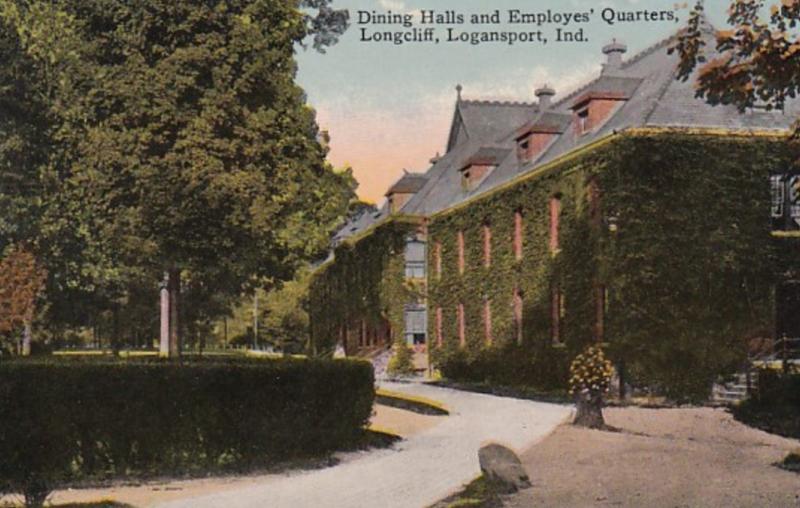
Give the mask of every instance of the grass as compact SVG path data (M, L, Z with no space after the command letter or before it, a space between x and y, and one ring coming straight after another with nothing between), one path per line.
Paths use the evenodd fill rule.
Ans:
M50 505L54 508L132 508L134 506L109 500L101 500L101 501L85 503L72 503L66 504Z
M501 495L502 491L495 482L493 482L484 476L480 476L467 485L459 492L431 506L430 508L498 508L502 507Z
M443 380L428 383L434 386L440 386L465 391L495 395L496 396L521 399L560 404L570 404L574 402L566 390L557 390L547 391L530 387L522 386L503 386L486 383L466 382L458 382L443 379Z
M376 390L375 403L381 404L422 414L429 415L449 415L448 407L437 401L423 397L410 395L403 393L382 389Z
M789 471L800 474L800 449L796 449L788 454L783 460L775 465L780 468Z

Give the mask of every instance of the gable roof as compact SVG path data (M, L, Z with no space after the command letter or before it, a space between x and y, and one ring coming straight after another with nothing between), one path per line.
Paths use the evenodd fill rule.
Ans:
M492 101L476 101L459 99L456 103L453 120L446 149L447 153L464 141L483 140L484 142L501 136L533 116L538 110L538 106L532 103Z

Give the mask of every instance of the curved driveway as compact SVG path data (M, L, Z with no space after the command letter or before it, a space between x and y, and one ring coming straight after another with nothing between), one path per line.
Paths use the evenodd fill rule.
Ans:
M451 415L443 417L442 423L409 438L390 449L364 453L331 468L270 476L257 484L200 497L186 498L159 505L164 507L223 508L297 508L314 507L356 508L369 507L394 508L422 508L448 496L480 474L477 452L481 444L487 441L499 442L521 452L549 433L571 413L571 407L459 391L419 384L402 384L382 383L384 388L422 396L443 402L451 410Z

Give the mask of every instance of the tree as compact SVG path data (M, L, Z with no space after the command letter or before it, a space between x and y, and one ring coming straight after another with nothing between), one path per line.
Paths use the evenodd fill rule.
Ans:
M131 280L165 278L169 292L170 350L176 353L179 335L177 300L184 280L202 294L236 295L267 280L289 280L299 265L326 248L329 231L338 223L353 195L355 184L351 174L335 172L325 161L326 149L302 90L295 83L294 46L310 38L319 51L334 43L347 25L347 13L330 8L330 0L225 0L213 3L184 0L88 0L84 2L0 0L0 19L23 59L41 72L41 98L47 112L50 148L39 170L50 182L37 244L57 266L48 288L63 294L81 287L112 309L123 299Z
M677 52L680 58L678 79L688 80L700 63L696 78L697 96L706 100L711 104L736 105L741 112L758 105L768 110L783 107L787 99L796 97L800 89L800 38L795 29L800 21L800 0L783 0L770 6L768 18L764 17L766 5L765 0L731 0L728 21L730 28L714 33L716 55L709 61L704 51L710 40L705 30L704 3L699 0L690 15L687 27L678 37L670 52Z
M28 250L19 246L12 246L4 257L0 261L0 334L6 334L17 332L20 328L24 328L24 338L18 352L24 355L29 355L31 351L31 326L36 306L36 301L47 274L38 266L35 258Z
M305 349L309 340L309 317L306 308L308 304L308 290L310 281L311 271L307 266L299 270L294 279L267 293L263 302L262 320L264 332L269 341L280 348L284 353L295 354L302 353Z

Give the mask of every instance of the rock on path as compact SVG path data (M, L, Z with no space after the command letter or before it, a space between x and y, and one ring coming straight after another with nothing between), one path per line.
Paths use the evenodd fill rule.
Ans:
M482 443L489 441L502 443L518 451L523 451L545 436L569 416L571 407L459 391L415 383L403 384L384 383L382 387L441 401L452 411L441 423L400 443L393 449L374 451L331 468L270 476L257 484L193 498L186 498L158 505L171 508L243 508L247 507L282 508L326 507L347 508L375 507L390 508L419 508L427 506L451 494L480 474L477 452Z

